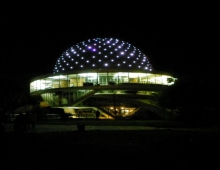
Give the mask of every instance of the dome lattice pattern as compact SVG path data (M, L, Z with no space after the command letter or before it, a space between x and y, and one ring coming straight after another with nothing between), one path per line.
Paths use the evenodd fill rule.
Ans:
M121 41L117 39L111 38L93 38L95 39L90 39L86 41L81 42L71 47L62 54L58 59L55 65L53 72L58 73L69 71L77 70L96 69L102 69L106 68L113 69L129 69L145 71L152 71L152 66L148 59L146 55L144 54L138 49L127 42Z

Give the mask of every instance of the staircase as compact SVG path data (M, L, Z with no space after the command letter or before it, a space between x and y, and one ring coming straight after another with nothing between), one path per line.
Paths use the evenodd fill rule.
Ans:
M90 92L75 100L71 106L74 106L75 107L84 101L88 98L92 96L100 90L94 90Z

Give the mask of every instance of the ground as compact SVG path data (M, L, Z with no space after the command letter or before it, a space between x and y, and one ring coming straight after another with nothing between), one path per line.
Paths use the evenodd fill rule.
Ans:
M158 123L154 122L156 126L153 128L139 130L135 129L123 130L117 130L116 127L126 126L131 128L135 124L140 127L147 126L142 122L124 122L124 125L119 125L119 121L112 125L108 122L109 129L102 130L103 123L93 121L93 123L86 122L94 128L91 130L86 130L81 132L76 129L72 130L53 131L35 132L17 134L13 132L7 132L1 136L1 155L2 166L5 165L8 167L22 167L36 169L43 167L56 168L60 167L65 168L122 168L140 168L157 169L161 168L178 169L194 169L206 167L210 169L217 168L218 164L218 154L220 150L219 144L220 140L220 130L214 127L185 127L178 128L176 124L175 127L155 127L165 122ZM49 126L54 127L72 126L71 122L65 123L51 123L50 125L40 124L36 124L36 128ZM150 124L152 128L154 124Z

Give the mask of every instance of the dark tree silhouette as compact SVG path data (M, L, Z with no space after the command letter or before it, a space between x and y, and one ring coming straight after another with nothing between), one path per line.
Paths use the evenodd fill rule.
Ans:
M192 119L196 120L203 119L217 119L219 116L219 110L217 97L219 96L218 85L215 78L210 75L209 76L199 75L191 75L193 76L182 77L172 86L161 93L158 99L158 104L162 107L167 108L173 110L178 109L180 112L180 117L184 119Z

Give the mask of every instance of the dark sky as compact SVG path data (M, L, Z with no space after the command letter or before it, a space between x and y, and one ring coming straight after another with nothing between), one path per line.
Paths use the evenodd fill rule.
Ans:
M3 6L0 14L0 38L1 52L0 65L1 76L11 76L16 80L27 82L33 77L49 73L52 73L53 67L58 57L71 46L77 43L91 38L104 37L111 37L126 41L134 45L147 55L154 68L159 71L169 72L176 75L201 74L209 72L214 74L217 70L219 62L217 60L218 56L217 52L218 46L217 36L219 33L217 29L218 20L216 6L215 4L152 4L141 2L114 3L111 1L104 0L89 3L82 1L69 4L54 4L49 5L41 4L18 4Z

